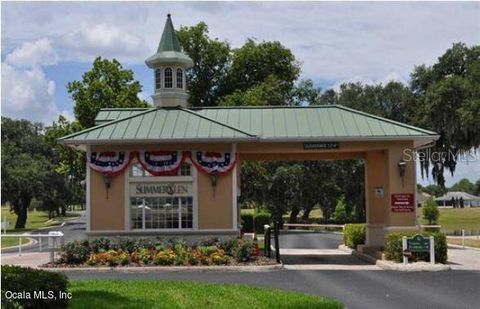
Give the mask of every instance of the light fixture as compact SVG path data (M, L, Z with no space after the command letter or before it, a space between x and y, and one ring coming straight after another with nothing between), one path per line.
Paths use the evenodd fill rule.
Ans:
M106 197L108 201L108 191L111 185L111 176L109 175L104 175L103 178L106 191Z
M211 182L213 190L213 194L215 198L215 189L217 185L218 179L218 173L216 172L212 173L211 172L210 178L211 176Z
M406 173L406 168L407 162L405 160L401 159L398 163L399 174L402 179L402 186L404 186L404 177Z

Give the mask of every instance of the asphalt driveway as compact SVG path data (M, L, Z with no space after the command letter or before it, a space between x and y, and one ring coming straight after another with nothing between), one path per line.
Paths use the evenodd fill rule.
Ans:
M71 280L102 279L134 280L136 279L186 281L201 281L217 283L235 283L297 291L322 296L332 297L341 301L349 308L383 309L392 308L404 309L408 308L463 309L480 309L480 271L467 271L455 270L444 272L416 272L410 273L379 270L281 270L262 272L173 272L148 270L144 272L123 272L117 271L95 272L72 272L68 274ZM286 249L298 248L303 249L335 250L341 242L342 235L337 234L302 232L288 232L281 235L280 240L281 248ZM346 260L340 260L335 256L303 257L289 257L283 256L284 263L354 263L360 265L365 265L363 261L351 256Z

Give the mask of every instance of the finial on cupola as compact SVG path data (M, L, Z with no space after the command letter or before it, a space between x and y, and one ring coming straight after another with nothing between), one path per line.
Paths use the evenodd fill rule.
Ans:
M193 66L193 62L191 58L183 52L172 22L170 13L168 13L167 18L158 48L156 53L147 59L146 63L148 67L154 70L154 86L155 92L152 96L154 102L154 106L163 107L179 106L186 107L188 98L188 94L186 89L185 70Z

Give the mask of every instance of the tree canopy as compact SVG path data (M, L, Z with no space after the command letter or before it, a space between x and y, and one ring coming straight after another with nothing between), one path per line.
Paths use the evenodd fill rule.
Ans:
M138 97L142 89L141 84L134 79L133 71L124 69L116 59L110 60L97 57L93 62L93 68L83 74L81 81L73 81L67 84L67 90L71 95L74 102L74 113L77 120L84 129L93 126L95 118L101 108L108 108L119 107L123 108L130 107L145 107L149 105Z

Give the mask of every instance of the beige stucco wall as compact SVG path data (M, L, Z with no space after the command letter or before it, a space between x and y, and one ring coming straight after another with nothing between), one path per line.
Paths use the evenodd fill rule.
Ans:
M232 221L233 217L232 210L232 173L219 177L215 188L212 187L212 182L210 176L200 172L198 174L198 201L199 229L232 229L233 225Z
M90 175L90 228L91 232L102 231L125 231L125 210L128 205L125 205L125 178L124 174L112 177L111 186L108 192L108 200L106 194L103 177L100 173L91 170ZM233 229L233 182L232 172L224 176L220 176L214 191L210 176L197 172L198 216L198 226L199 230L220 230ZM229 144L197 145L178 144L174 145L162 146L161 148L165 150L191 150L195 149L213 151L231 151L233 145ZM91 151L137 150L140 149L156 149L160 146L150 145L116 146L93 146ZM124 172L127 173L129 169Z
M402 229L415 226L415 213L395 213L391 211L390 200L390 193L415 193L415 165L413 161L407 162L406 174L403 183L398 171L398 162L403 156L405 148L413 148L413 142L405 141L391 141L389 142L350 142L340 143L339 149L319 150L303 150L303 143L254 143L237 145L237 151L241 160L334 160L363 159L365 163L367 220L368 225L367 241L372 245L383 245L383 236L387 231ZM233 212L233 181L235 176L239 188L240 176L238 170L236 176L231 173L219 178L214 192L210 176L197 172L198 212L198 230L232 230L234 217ZM92 171L90 176L91 208L91 231L108 230L124 231L125 219L125 179L122 174L113 178L107 201L102 174ZM185 150L232 151L232 144L194 144L148 145L93 146L91 151L154 149ZM384 193L383 198L375 197L375 187L383 187ZM237 219L239 214L237 209Z
M107 196L107 192L104 184L103 175L90 169L90 219L90 230L124 230L124 224L125 209L124 200L124 186L125 178L123 174L111 178L111 185L108 191L108 199Z

